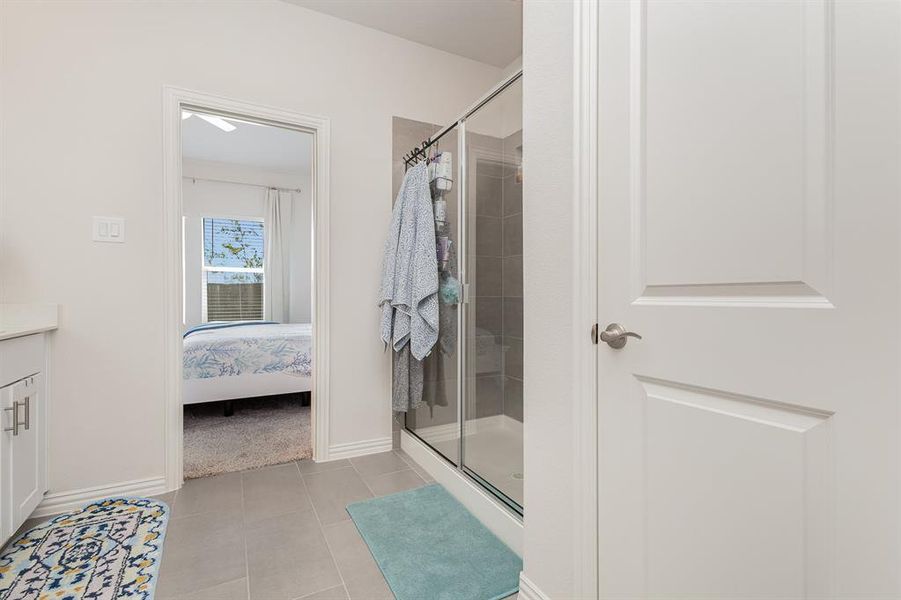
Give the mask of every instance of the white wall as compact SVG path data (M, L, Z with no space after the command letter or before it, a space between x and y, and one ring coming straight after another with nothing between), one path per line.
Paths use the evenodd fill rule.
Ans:
M525 483L524 574L550 598L574 598L574 539L573 498L575 482L573 470L573 388L572 313L574 212L572 204L573 182L573 16L571 3L528 1L524 3L524 154L523 158L524 314L524 434L525 438L524 461Z
M185 258L185 323L190 326L202 323L202 218L208 216L265 218L266 186L272 186L301 191L294 193L289 254L289 322L311 323L312 283L312 198L311 193L312 179L309 173L303 175L269 172L249 167L237 168L233 165L187 160L183 160L183 199ZM230 181L208 181L212 179Z
M499 79L501 70L277 1L229 2L6 2L0 3L0 190L3 302L58 302L62 308L53 351L50 470L52 492L160 476L164 471L163 292L162 86L172 85L331 118L331 331L331 444L390 437L389 363L378 337L376 295L382 245L391 205L391 116L402 115L422 121L444 123L456 116ZM91 215L123 216L127 221L127 242L121 245L90 242Z
M502 78L506 79L510 77L517 72L523 68L523 59L522 55L512 61L506 66L502 70Z

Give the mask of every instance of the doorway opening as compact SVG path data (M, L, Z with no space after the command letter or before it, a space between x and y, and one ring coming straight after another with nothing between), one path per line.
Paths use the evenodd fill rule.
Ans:
M313 218L311 188L313 135L307 132L187 107L182 110L183 323L183 364L182 393L185 479L286 463L312 457L310 414L312 383L312 250Z
M169 395L166 429L167 487L177 489L183 480L307 459L327 459L327 357L327 290L327 121L180 90L167 90L167 239L176 251L169 252L167 356Z

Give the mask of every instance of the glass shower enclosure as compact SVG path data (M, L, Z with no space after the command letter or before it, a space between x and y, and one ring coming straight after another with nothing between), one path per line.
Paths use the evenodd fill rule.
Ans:
M452 185L432 186L442 288L460 281L463 292L459 302L450 294L443 294L439 312L441 331L436 349L425 359L424 405L406 414L405 428L516 512L523 514L523 359L522 142L522 73L494 89L440 138L438 152L456 152Z

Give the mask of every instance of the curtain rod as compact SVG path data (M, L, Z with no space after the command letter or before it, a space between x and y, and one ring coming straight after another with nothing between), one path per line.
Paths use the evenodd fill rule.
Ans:
M224 183L249 186L284 191L291 191L301 193L301 188L289 188L259 184L228 180L198 177L189 176L183 175L183 178L192 180L192 182L201 181Z

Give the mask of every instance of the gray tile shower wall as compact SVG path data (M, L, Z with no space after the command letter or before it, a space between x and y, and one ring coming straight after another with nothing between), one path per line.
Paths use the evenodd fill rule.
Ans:
M476 354L472 363L475 367L473 386L468 388L475 392L467 407L468 418L479 418L503 414L522 421L522 358L523 354L522 325L523 288L522 281L522 182L518 180L517 168L521 155L521 131L504 139L476 134L467 135L467 144L471 152L468 208L472 227L471 247L472 299L470 316L474 320L472 349ZM445 397L449 406L412 411L405 416L412 429L450 424L456 421L456 354L427 359L426 386L425 394L432 398ZM395 117L393 124L393 201L404 175L403 154L438 130L440 126ZM460 190L456 186L447 202L448 217L454 229L458 226L456 195ZM399 433L404 424L405 413L394 413L395 446L399 443ZM452 133L443 145L456 152L456 135ZM502 157L503 161L476 158L478 151L489 157Z
M401 430L406 417L411 428L450 424L457 420L456 396L456 353L446 354L434 350L432 355L426 359L426 367L424 388L424 396L446 402L448 406L436 406L433 412L427 407L407 413L395 412L393 422L394 447L399 447ZM406 153L439 130L442 126L395 117L392 124L393 134L392 161L392 195L390 201L394 200L402 182L405 170L403 158ZM454 228L457 223L457 201L449 195L447 205L447 218ZM456 153L456 134L453 133L442 139L441 146ZM501 207L498 207L497 220L501 215ZM456 194L457 190L452 190L451 194ZM456 233L452 230L452 237Z
M503 277L503 166L481 160L477 160L470 164L475 164L475 185L469 188L472 194L474 188L475 197L469 199L469 206L474 207L476 228L474 249L475 277L474 293L476 370L475 399L468 404L468 418L484 418L503 414L504 399L503 380ZM498 140L480 135L481 145L498 147Z
M507 377L504 386L504 414L523 423L523 383L521 379L511 377Z
M506 169L502 182L502 300L502 329L501 338L504 351L503 388L503 413L507 416L522 422L523 418L523 266L522 189L521 173L515 167ZM509 158L510 165L518 165L521 159L522 135L520 131L506 138L503 143L504 156Z
M478 256L476 259L476 271L475 282L476 288L481 296L494 297L503 297L503 260L501 257L485 256Z
M502 271L503 280L502 287L502 295L505 297L522 297L523 293L523 264L522 255L506 256L503 258Z
M502 181L499 174L496 169L491 169L492 165L481 162L478 166L477 176L475 189L477 200L475 204L476 212L476 216L503 217L502 187Z
M501 257L503 252L503 229L502 231L503 218L476 214L476 238L475 255L477 258L486 256L495 257Z
M521 256L523 240L522 235L522 213L516 213L516 214L504 217L502 225L503 233L503 256ZM512 186L517 184L510 184Z

